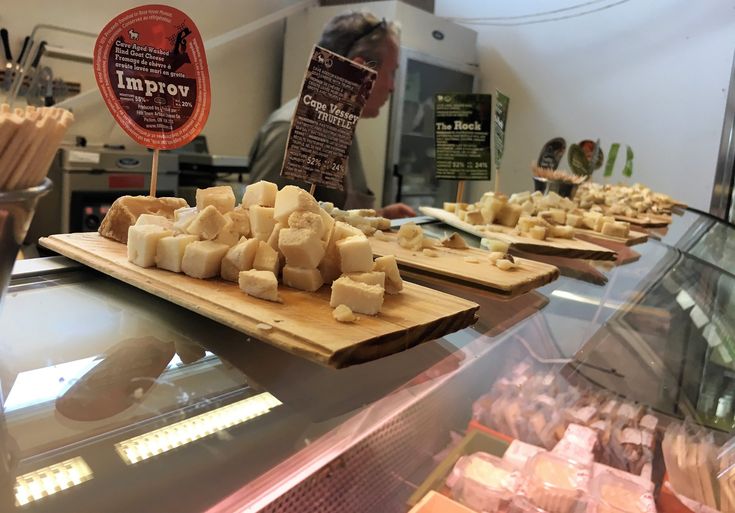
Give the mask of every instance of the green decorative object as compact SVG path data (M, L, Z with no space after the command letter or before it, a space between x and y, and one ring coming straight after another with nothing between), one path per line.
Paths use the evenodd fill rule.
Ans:
M626 145L626 162L624 167L622 171L622 174L627 177L631 177L633 173L633 161L634 155L633 151L630 147Z
M610 148L608 155L608 159L606 163L604 174L605 177L609 177L613 175L613 170L617 155L620 147L620 143L613 143Z
M575 175L582 176L589 176L590 174L588 162L583 149L578 144L571 144L568 149L568 162L571 170Z

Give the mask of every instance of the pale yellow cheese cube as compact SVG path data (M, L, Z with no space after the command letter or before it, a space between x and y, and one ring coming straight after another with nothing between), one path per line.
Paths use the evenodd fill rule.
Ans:
M226 223L224 227L221 228L219 233L213 240L218 243L225 244L231 247L235 245L239 241L240 237L239 231L234 227L234 223L232 219L225 216Z
M269 241L273 233L273 232L268 233L252 232L252 238L254 238L260 241L267 242Z
M281 223L276 223L271 233L266 242L271 246L274 250L279 251L278 245L279 235L280 237L280 232L283 228L287 228Z
M606 235L624 238L628 237L630 229L630 224L626 222L611 221L607 221L602 225L601 233Z
M403 282L398 268L396 259L394 255L385 255L387 256L378 257L374 263L374 271L383 272L385 275L385 291L389 294L398 294L403 288Z
M158 241L164 237L171 236L173 232L155 224L145 224L143 225L133 225L129 227L127 239L127 257L130 262L141 267L151 267L155 265L155 259Z
M476 225L485 224L484 217L480 211L476 210L474 211L468 211L465 217L465 222L466 222L472 225Z
M292 185L287 185L276 193L274 218L279 222L287 224L288 218L294 211L306 211L318 213L320 208L313 196L303 189Z
M282 276L282 280L285 285L293 288L310 292L313 292L319 289L324 283L321 273L318 269L310 269L295 267L287 265L283 267Z
M327 246L325 254L318 267L326 284L330 283L341 275L340 258L336 243L341 240L350 236L360 236L364 237L364 234L358 229L342 221L336 221L331 231L327 236Z
M276 223L274 216L274 208L255 205L250 207L249 212L249 216L251 232L255 234L266 234L266 240L270 235Z
M295 267L308 268L313 269L317 268L325 253L325 249L320 237L316 233L309 229L289 228L285 228L280 231L278 245L279 249L284 256L288 265Z
M550 236L567 239L572 239L574 235L574 228L571 226L552 226L550 229Z
M373 256L371 247L367 238L363 236L352 236L336 242L340 257L340 264L342 273L363 272L367 272L373 270Z
M198 214L199 212L196 207L185 207L176 210L174 213L174 218L173 229L175 233L183 234L187 234L188 227Z
M323 208L319 208L319 215L321 216L324 227L322 238L323 240L328 241L335 223L334 218Z
M590 229L595 230L597 223L597 221L603 217L603 214L599 212L587 212L583 214L582 221L582 227Z
M332 314L334 319L340 322L346 323L355 322L357 318L349 307L345 305L341 304L334 309Z
M238 207L233 210L225 214L225 217L230 218L233 222L233 226L240 236L250 237L251 229L249 217L249 211L240 207Z
M378 285L370 285L363 283L354 281L347 277L343 276L333 282L330 300L330 306L335 307L342 305L346 305L354 312L372 315L378 314L383 304L384 296L384 289Z
M223 279L237 283L240 271L250 270L253 266L254 259L260 242L256 239L245 239L229 249L222 261L221 265L220 274Z
M422 249L423 245L423 237L424 239L423 231L421 227L412 222L401 225L398 232L398 242L401 247L416 251Z
M187 275L195 278L204 279L215 277L219 274L222 260L229 249L229 246L211 241L195 241L186 246L181 266L181 270Z
M567 213L566 224L567 225L575 228L579 228L583 226L583 219L581 215L571 213Z
M189 234L196 235L203 239L208 240L214 239L218 235L220 230L227 224L227 220L214 206L210 205L203 210L199 212L195 218L191 222L186 229Z
M366 272L348 273L344 275L355 281L372 285L378 285L385 288L385 283L386 277L385 272L379 271L369 271L371 272Z
M194 235L178 235L164 237L158 240L155 261L158 268L164 269L178 273L182 272L181 265L185 249L189 244L198 240L198 237Z
M544 241L547 235L547 231L545 227L539 226L533 226L528 232L529 237L534 239Z
M502 207L499 213L496 215L495 222L504 226L515 227L523 211L521 206L516 204L511 204L506 203Z
M456 214L460 221L466 221L467 211L466 209L461 210L457 209L456 212Z
M250 296L274 302L281 302L278 293L278 282L275 274L269 271L253 269L239 272L238 283L241 290Z
M454 213L456 209L456 203L448 202L444 202L443 205L443 210Z
M269 271L270 272L277 276L280 268L280 263L279 254L264 241L258 241L258 245L253 263L253 268L257 270Z
M235 206L236 200L232 187L226 185L224 186L217 186L196 190L196 206L200 211L211 205L215 207L222 215L233 210Z
M259 206L274 207L276 195L278 191L278 187L275 183L264 181L259 181L246 187L242 200L242 206L245 208L249 208L256 205Z
M605 223L613 223L615 222L615 218L611 216L604 216L603 214L603 216L597 219L596 225L594 229L598 232L601 232Z
M288 218L288 228L308 229L313 231L318 235L321 240L324 236L325 226L322 216L318 213L303 211L294 211Z
M162 227L168 230L173 230L173 222L169 219L162 215L150 214L141 214L136 221L135 225L157 225Z

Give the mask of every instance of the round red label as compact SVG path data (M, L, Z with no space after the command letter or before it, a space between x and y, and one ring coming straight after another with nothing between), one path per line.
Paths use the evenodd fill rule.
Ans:
M99 34L94 51L94 71L96 81L108 108L117 122L130 137L140 144L150 148L171 149L183 146L196 137L204 127L210 110L211 92L204 46L200 33L191 19L184 13L172 7L163 5L144 5L121 13L109 22Z

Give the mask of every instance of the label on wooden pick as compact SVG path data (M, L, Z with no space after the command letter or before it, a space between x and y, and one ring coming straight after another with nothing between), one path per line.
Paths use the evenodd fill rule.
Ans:
M375 71L320 47L316 46L311 56L292 121L281 176L334 189L343 190L343 181L356 126L377 75Z
M491 152L490 141L491 119L491 95L483 94L437 94L435 98L435 131L436 175L437 179L466 180L489 180L491 176Z
M503 155L509 105L509 97L508 97L496 89L495 127L494 133L495 149L495 164L496 170L500 168Z
M96 81L108 108L117 122L130 137L143 146L160 149L171 149L183 146L195 138L204 127L210 110L211 92L203 41L197 27L186 14L172 7L163 5L144 5L123 12L110 21L99 34L94 48L94 71Z

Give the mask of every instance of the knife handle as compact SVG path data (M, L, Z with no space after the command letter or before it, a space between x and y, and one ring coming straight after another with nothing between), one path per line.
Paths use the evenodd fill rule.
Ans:
M31 67L35 69L36 68L37 68L45 49L46 41L42 41L39 46L36 53L35 57L32 62Z
M19 55L17 61L19 65L22 61L26 51L28 48L30 40L30 36L26 36L24 39L20 54Z
M0 37L3 43L5 56L7 62L12 62L12 56L7 29L3 28L0 31Z

